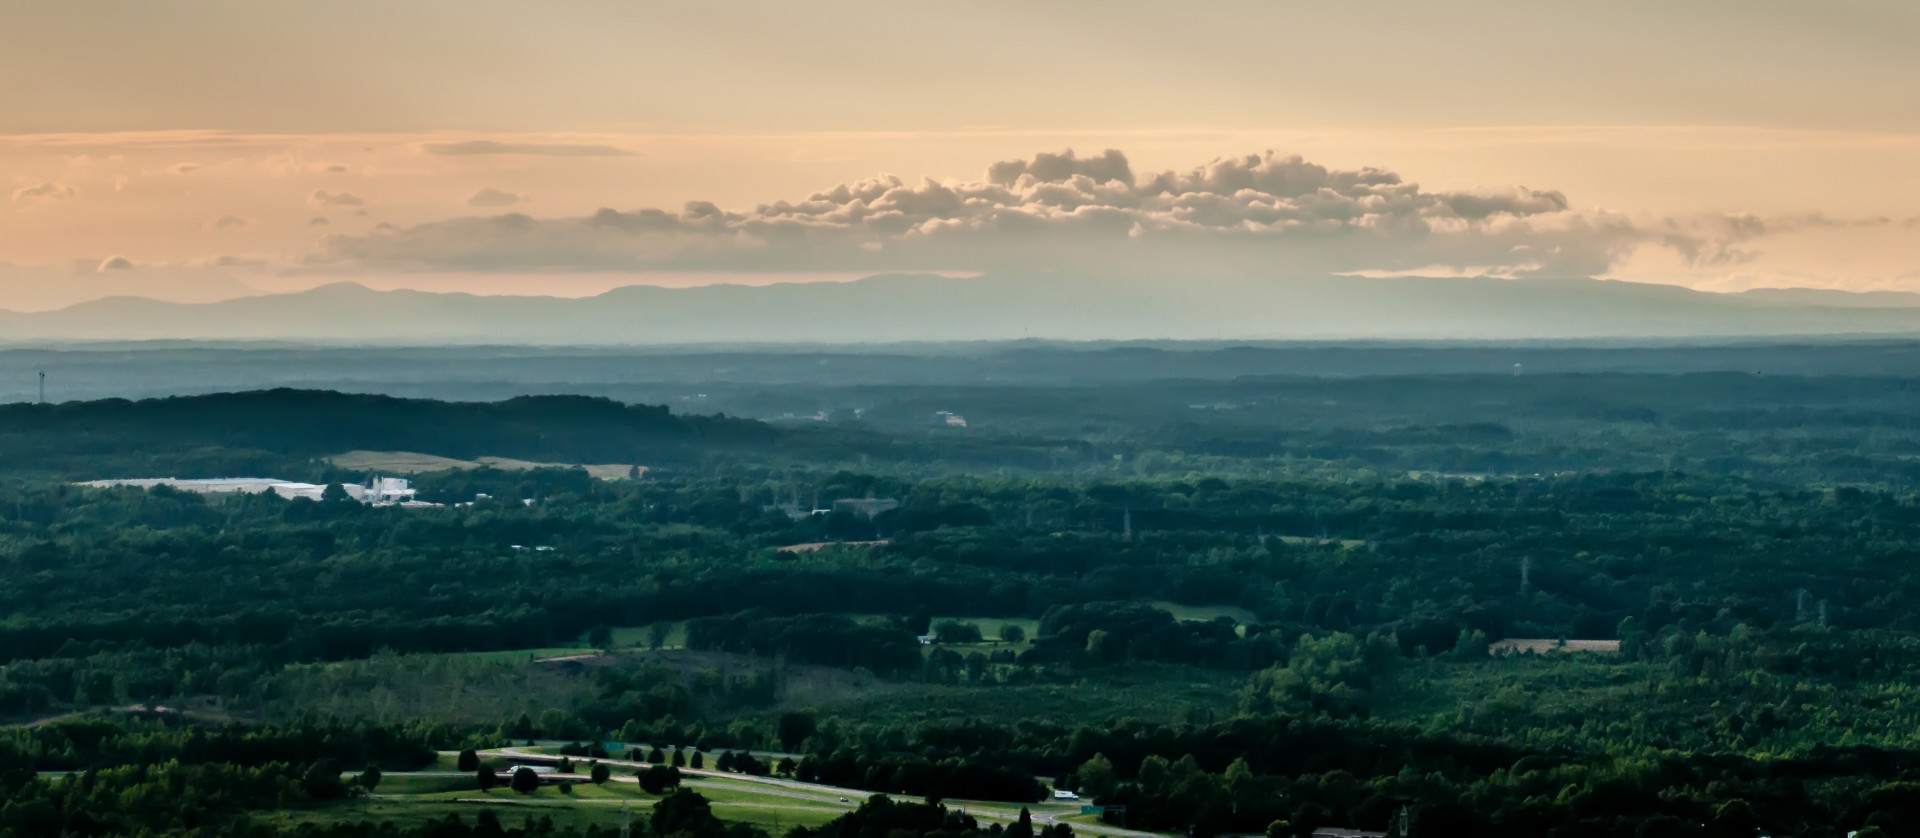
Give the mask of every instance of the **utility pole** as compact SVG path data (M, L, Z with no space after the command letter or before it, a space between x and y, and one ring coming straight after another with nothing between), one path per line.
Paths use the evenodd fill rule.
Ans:
M46 373L40 370L38 377L39 383L37 404L45 404L45 389Z

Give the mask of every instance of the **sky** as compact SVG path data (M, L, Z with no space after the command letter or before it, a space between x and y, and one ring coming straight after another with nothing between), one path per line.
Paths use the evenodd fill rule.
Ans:
M116 293L196 301L354 280L376 287L581 296L621 285L847 279L884 271L1137 273L1165 279L1218 272L1273 282L1298 274L1596 276L1727 291L1785 286L1920 291L1920 3L1860 0L1586 4L1523 2L648 3L447 1L297 3L68 1L0 5L0 193L0 308L35 311Z

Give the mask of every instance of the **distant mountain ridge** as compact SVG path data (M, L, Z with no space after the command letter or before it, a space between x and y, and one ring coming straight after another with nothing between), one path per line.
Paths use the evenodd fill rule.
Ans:
M585 299L380 290L343 282L302 292L187 304L119 296L45 313L0 312L0 340L280 340L398 345L455 344L608 345L728 343L857 343L1041 338L1066 340L1475 339L1662 338L1920 334L1920 294L1863 294L1805 289L1712 294L1672 286L1586 279L1399 278L1382 279L1324 276L1264 280L1178 279L1151 282L1042 274L996 274L971 278L892 274L850 282L675 288L629 286Z

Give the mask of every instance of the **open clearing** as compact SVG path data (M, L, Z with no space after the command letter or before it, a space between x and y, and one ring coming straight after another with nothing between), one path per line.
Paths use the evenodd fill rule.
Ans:
M1008 625L1018 626L1029 640L1039 635L1039 619L1023 617L975 617L942 615L933 617L932 623L955 622L974 624L982 631L983 642L979 644L961 644L960 649L1018 648L998 642L1001 629ZM1222 617L1233 619L1243 635L1246 625L1260 622L1259 617L1248 609L1227 605L1192 606L1166 601L1154 601L1151 605L1182 621L1207 621ZM650 626L615 627L611 632L615 650L635 650L655 647ZM683 648L686 642L685 621L664 621L658 647L664 649ZM849 614L853 619L869 622L893 619L893 614Z
M474 460L464 460L416 452L388 452L356 450L324 458L328 463L340 468L357 471L361 470L407 474L452 470L491 468L506 470L528 470L546 468L583 468L595 479L612 481L633 479L636 468L642 477L648 468L631 464L583 464L538 462L499 457L481 457Z

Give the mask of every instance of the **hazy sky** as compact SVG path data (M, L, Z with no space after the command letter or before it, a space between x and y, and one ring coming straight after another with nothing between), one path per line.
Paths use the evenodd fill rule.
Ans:
M40 308L113 292L197 299L351 279L376 285L575 294L625 283L848 276L893 269L976 271L1008 267L1103 271L1384 274L1602 275L1724 289L1784 285L1920 289L1920 5L1912 2L1492 2L1006 3L258 2L64 2L0 4L0 187L0 308Z

